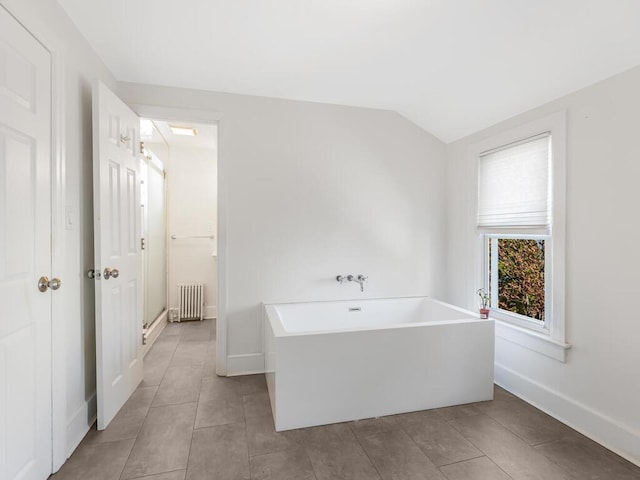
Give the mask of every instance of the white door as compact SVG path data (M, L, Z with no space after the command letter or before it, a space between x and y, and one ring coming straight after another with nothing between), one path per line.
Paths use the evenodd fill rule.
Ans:
M93 90L94 192L94 226L96 287L96 346L98 429L104 430L143 378L142 339L142 304L140 270L140 199L139 118L102 83L97 83Z
M40 276L51 277L51 200L50 187L51 137L51 58L46 49L0 6L0 305L2 310L0 316L0 480L44 480L51 472L52 461L51 358L51 296L56 293L47 288L43 293L37 288Z

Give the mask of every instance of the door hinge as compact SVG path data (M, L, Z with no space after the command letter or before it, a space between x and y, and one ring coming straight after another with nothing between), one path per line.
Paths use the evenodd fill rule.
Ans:
M142 345L146 345L147 341L145 333L143 331L142 336Z
M145 238L143 238L145 237L141 238L141 250L145 250Z
M140 142L140 153L143 154L145 153L145 146L144 142Z

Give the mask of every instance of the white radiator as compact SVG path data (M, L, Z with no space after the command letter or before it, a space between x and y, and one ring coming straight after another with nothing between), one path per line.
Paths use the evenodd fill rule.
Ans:
M192 320L196 319L203 320L204 312L204 284L178 284L178 297L179 301L178 312L178 321L187 320Z

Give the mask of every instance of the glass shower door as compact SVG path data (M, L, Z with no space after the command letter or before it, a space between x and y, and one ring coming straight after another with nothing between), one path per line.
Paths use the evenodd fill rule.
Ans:
M143 320L146 329L167 309L166 267L167 263L166 214L166 200L165 175L162 162L153 152L148 152L149 154L146 159L147 166L146 187L146 201L143 206L145 217L144 256L144 276L145 304Z

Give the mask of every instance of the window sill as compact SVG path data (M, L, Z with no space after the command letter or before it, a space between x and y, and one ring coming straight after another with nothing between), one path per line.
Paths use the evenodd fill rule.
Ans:
M564 363L566 358L566 351L571 348L571 344L552 339L549 335L514 325L499 319L495 319L495 333L497 337L518 345Z

